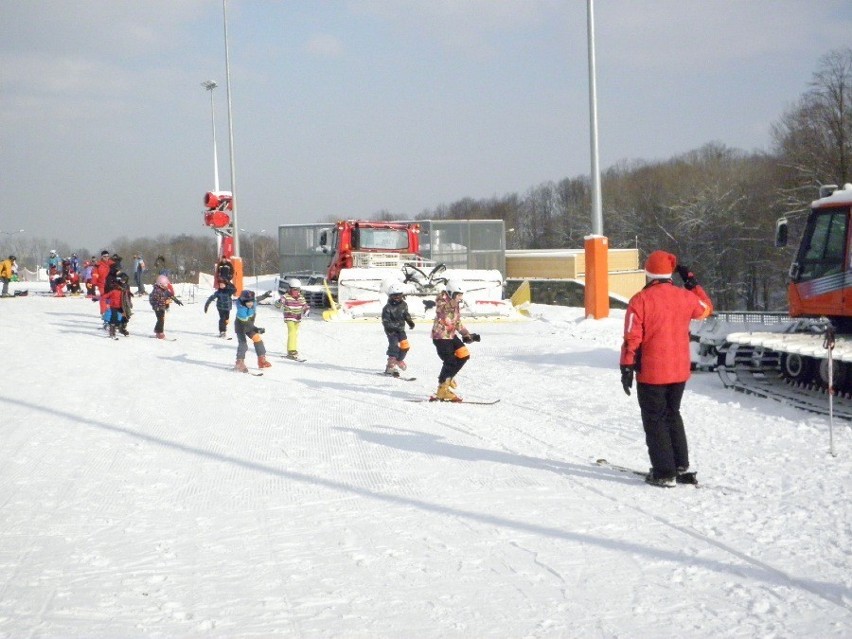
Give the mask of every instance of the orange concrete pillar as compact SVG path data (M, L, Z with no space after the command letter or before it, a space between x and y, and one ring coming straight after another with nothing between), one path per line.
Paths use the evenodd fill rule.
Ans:
M603 236L587 236L584 243L585 253L585 309L586 317L601 319L608 317L609 313L608 266L608 239Z

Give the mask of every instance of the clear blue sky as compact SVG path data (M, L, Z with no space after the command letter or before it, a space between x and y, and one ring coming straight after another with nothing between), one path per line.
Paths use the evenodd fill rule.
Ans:
M586 0L228 0L236 170L240 227L271 232L280 223L323 221L331 217L368 217L383 209L401 218L465 197L490 197L589 172ZM199 83L210 78L221 84L215 91L221 188L230 186L221 0L3 0L0 13L0 230L24 228L28 234L98 249L116 238L181 233L202 234L202 195L213 186L210 99ZM596 0L596 14L601 167L626 159L664 159L714 141L749 151L770 149L770 125L805 91L822 54L852 44L852 2L844 0Z

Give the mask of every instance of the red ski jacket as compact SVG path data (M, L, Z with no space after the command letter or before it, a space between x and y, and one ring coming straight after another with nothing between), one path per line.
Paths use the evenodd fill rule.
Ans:
M103 295L106 282L106 279L110 269L114 262L110 259L100 259L95 266L95 271L97 274L97 279L95 283Z
M114 289L102 295L107 307L117 310L122 311L122 293L121 289Z
M631 298L625 315L624 336L620 360L620 365L637 365L637 382L658 385L685 382L690 376L689 322L693 319L702 319L710 315L713 309L711 301L701 286L688 290L674 286L670 280L655 280Z

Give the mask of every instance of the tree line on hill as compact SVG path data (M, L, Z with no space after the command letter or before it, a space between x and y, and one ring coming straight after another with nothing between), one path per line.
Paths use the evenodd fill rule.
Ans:
M601 177L604 230L612 248L637 247L642 257L657 249L669 250L694 269L720 310L785 310L786 275L796 248L776 249L773 241L776 218L786 216L790 222L790 237L798 239L811 201L817 198L819 185L852 183L852 47L831 51L822 57L805 93L771 126L772 148L770 152L748 152L713 143L664 161L629 161L607 168ZM582 248L583 238L591 233L590 177L579 176L533 186L524 194L513 193L485 199L466 198L419 213L416 219L501 219L506 222L508 249ZM178 281L195 279L198 272L211 272L217 255L209 234L202 237L186 235L138 239L118 238L109 248L129 260L139 252L151 268L157 256L164 256L167 267ZM4 235L0 240L0 254L17 250L20 264L30 269L52 249L65 256L76 252L83 260L91 254L88 249L74 249L64 243ZM277 237L243 233L240 244L248 275L279 272ZM372 219L401 219L387 211L379 211Z
M807 91L771 126L772 152L744 152L715 142L662 162L622 162L603 171L601 180L604 232L612 248L637 247L642 257L659 248L673 253L694 269L720 309L739 310L786 310L786 274L796 251L795 241L786 249L774 248L775 221L784 215L790 222L791 238L799 238L811 202L818 197L819 185L852 183L852 48L831 51L821 58ZM418 219L504 219L507 229L507 249L582 248L583 238L591 233L591 187L588 175L535 185L522 195L512 194L486 199L467 198L419 213Z

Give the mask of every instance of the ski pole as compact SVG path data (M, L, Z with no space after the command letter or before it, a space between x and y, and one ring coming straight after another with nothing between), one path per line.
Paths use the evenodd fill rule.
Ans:
M828 380L829 421L829 436L830 444L829 451L831 455L836 457L836 452L834 447L833 432L833 396L834 392L833 381L833 352L835 345L835 331L833 325L829 322L826 327L824 345L828 352L827 366Z

